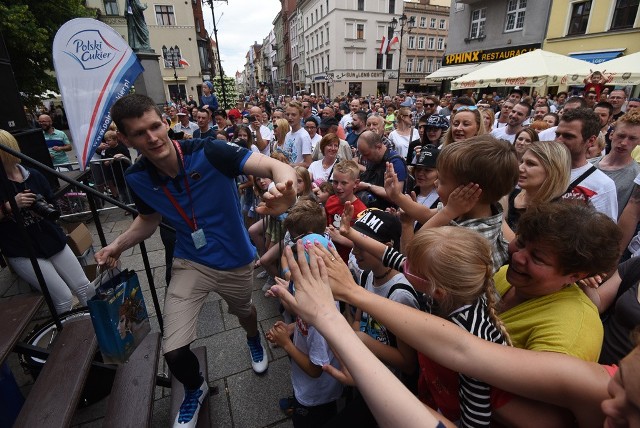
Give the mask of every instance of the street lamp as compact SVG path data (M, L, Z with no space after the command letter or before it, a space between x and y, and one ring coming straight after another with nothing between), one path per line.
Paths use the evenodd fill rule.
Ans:
M217 33L217 28L214 9L214 0L203 0L203 4L208 4L211 8L213 25L214 35L216 46L217 55L219 70L220 84L222 91L223 110L228 107L227 100L225 84L224 79L224 71L222 67L219 46ZM227 0L218 0L223 1L228 4Z
M402 46L404 30L405 25L408 23L410 28L408 30L410 33L411 28L415 23L415 17L408 18L404 12L399 19L400 27L400 37L399 44L400 42L399 57L398 69L397 82L397 91L399 94L400 82L401 63L402 53ZM394 32L397 27L398 23L398 19L394 17L389 24Z
M174 73L174 78L176 83L176 87L178 94L178 101L180 104L181 100L181 93L178 81L178 78L176 70L176 65L179 60L177 57L180 51L178 46L172 47L167 48L167 47L163 45L162 48L163 55L165 59L170 58L171 65L173 69Z

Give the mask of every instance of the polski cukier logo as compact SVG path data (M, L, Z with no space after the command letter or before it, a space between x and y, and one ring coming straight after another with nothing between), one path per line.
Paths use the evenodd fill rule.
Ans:
M116 58L119 51L105 40L99 30L84 30L77 33L72 36L67 43L64 52L78 62L84 70L89 70L96 69L108 64Z

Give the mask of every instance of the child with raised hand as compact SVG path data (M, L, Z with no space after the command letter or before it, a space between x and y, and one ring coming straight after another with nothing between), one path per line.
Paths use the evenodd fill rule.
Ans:
M295 322L288 324L281 321L276 322L266 335L269 342L283 348L291 358L291 380L295 396L281 400L281 409L291 410L294 427L320 427L337 413L337 399L342 395L342 384L321 369L326 364L340 366L325 340L314 327L306 323L294 313L283 303L286 310L292 315L296 315ZM283 224L293 242L289 244L294 247L297 240L301 239L311 245L311 241L321 241L326 248L329 242L322 234L325 228L325 219L324 212L317 202L307 199L300 199L291 209ZM295 286L277 278L279 284L288 288L291 293L295 293ZM283 277L289 278L288 262L283 255ZM269 290L266 295L273 296Z
M508 261L508 244L502 233L502 208L498 202L505 195L511 192L518 180L519 172L517 159L512 147L508 142L497 139L489 135L481 135L462 141L452 142L441 150L436 163L438 172L437 192L444 207L435 213L405 197L392 198L393 202L418 221L425 223L423 228L428 228L449 225L472 229L482 234L491 244L494 272ZM389 166L384 180L393 182L394 170ZM398 192L396 186L392 186L392 191Z
M328 231L331 238L343 260L347 262L352 246L352 242L340 235L339 230L342 214L346 202L349 202L354 209L356 216L367 208L362 201L355 196L354 191L359 181L360 171L356 162L349 160L343 160L336 164L333 169L333 173L331 179L335 194L329 197L325 205Z
M402 271L416 291L424 293L435 302L429 309L433 313L449 320L475 335L489 341L508 345L508 336L501 322L495 314L495 288L493 280L493 263L489 243L479 234L469 229L447 226L431 229L421 229L407 247L408 258L395 250L349 227L351 207L346 206L340 231L357 245L383 258L384 264ZM505 395L493 394L489 385L472 378L450 371L419 354L420 369L419 398L434 408L438 409L451 421L461 420L461 426L488 426L491 417L493 396L504 401Z

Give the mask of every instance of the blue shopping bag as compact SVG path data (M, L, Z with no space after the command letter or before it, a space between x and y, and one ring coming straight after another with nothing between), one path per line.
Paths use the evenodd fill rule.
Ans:
M88 303L89 310L99 346L104 362L111 364L123 364L151 330L148 316L137 274L133 271L125 270L102 282L95 295Z

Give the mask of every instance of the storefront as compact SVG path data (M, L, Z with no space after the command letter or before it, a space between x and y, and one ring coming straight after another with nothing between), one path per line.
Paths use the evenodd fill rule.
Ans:
M426 78L427 83L441 84L442 91L450 91L450 81L483 67L493 62L499 61L517 56L540 48L541 44L528 44L526 45L512 46L493 49L468 51L449 54L445 54L442 62L443 66L435 72L430 74Z

